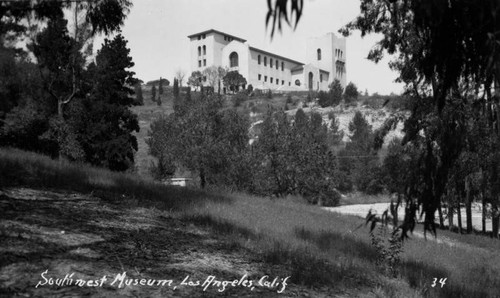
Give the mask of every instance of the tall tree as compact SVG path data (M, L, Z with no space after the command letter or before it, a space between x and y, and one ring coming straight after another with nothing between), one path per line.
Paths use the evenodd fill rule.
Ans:
M158 91L159 97L160 99L163 94L164 93L163 82L162 78L160 76Z
M126 41L122 35L118 34L113 40L105 39L102 47L97 54L95 63L90 64L86 73L88 84L83 87L90 95L83 100L80 100L73 105L69 122L79 133L78 139L84 150L87 161L94 165L103 166L115 171L124 171L134 166L134 153L138 150L136 137L132 133L139 130L137 116L129 109L134 103L134 90L131 86L137 85L137 79L134 77L135 73L130 70L134 65Z
M144 100L143 96L142 87L140 83L139 83L135 85L134 90L134 91L136 95L136 105L144 105Z
M359 93L357 88L355 84L351 82L346 86L344 93L344 99L346 104L355 102L357 100Z
M173 95L175 99L179 97L179 83L177 79L178 78L174 78L173 89Z
M177 79L179 87L182 88L184 79L186 75L185 71L181 69L179 69L176 71L175 78Z
M151 100L152 102L156 102L157 101L157 97L156 92L157 94L156 87L154 84L151 89Z
M184 167L198 174L201 188L209 184L222 184L239 187L245 182L240 179L242 169L238 164L240 157L245 155L248 148L248 132L249 124L248 120L232 110L223 110L223 102L220 97L212 95L210 96L203 96L196 101L185 100L179 105L185 105L175 110L172 114L162 117L153 123L148 143L152 154L170 160L178 167Z
M342 100L343 88L339 80L336 79L330 84L329 89L330 89L329 92L331 99L332 105L339 105Z
M193 71L191 75L188 79L188 80L187 84L191 86L196 89L198 89L197 88L201 90L201 88L203 85L203 74L199 71Z

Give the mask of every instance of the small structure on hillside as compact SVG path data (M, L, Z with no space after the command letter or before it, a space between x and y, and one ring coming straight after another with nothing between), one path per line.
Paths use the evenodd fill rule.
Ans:
M162 182L163 184L170 185L186 187L187 186L195 186L197 182L195 178L194 180L192 173L189 170L185 169L177 169L174 175L168 178L163 179Z
M191 178L184 177L180 178L171 178L165 179L164 183L168 185L180 186L185 187L192 184L193 179Z

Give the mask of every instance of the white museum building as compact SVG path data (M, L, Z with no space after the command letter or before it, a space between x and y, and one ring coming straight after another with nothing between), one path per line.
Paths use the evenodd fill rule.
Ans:
M252 85L256 89L282 91L317 90L328 90L328 86L337 78L345 88L346 84L346 42L345 38L337 38L334 33L328 33L324 36L308 39L306 51L306 63L301 62L250 46L245 39L211 29L194 34L189 35L190 40L191 72L196 71L202 72L208 66L221 66L231 71L236 70L246 79L247 83Z

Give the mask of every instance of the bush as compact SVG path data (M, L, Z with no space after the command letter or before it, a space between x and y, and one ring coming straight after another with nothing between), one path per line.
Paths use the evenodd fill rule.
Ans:
M318 95L319 101L318 99L318 104L323 108L325 108L333 105L333 99L330 94L324 91L319 91Z
M254 89L252 85L253 84L250 84L248 85L246 91L247 89L247 94L249 94L254 91L252 90Z
M266 94L267 99L272 99L273 98L273 94L271 90L269 89Z
M246 93L244 92L240 92L233 96L233 107L239 107L243 104L242 103L248 100L248 97Z

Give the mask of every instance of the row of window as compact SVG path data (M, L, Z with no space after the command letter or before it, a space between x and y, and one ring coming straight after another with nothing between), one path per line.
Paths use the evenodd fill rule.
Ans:
M225 41L232 41L233 39L234 38L225 35L224 38Z
M344 66L340 65L337 65L336 68L336 72L337 76L343 77L342 76L345 71L345 70Z
M336 57L342 58L343 56L343 51L342 51L339 49L335 49L335 53Z
M276 85L279 85L280 80L277 77L275 81ZM258 74L258 79L259 81L262 80L262 75L260 74ZM264 82L267 82L268 77L266 76L264 76ZM273 79L275 78L270 77L270 83L273 83ZM281 80L281 85L284 85L285 83L285 81L283 80ZM291 84L291 82L289 82L289 87Z
M198 40L205 39L206 37L206 35L205 34L201 34L199 35L198 36Z
M275 67L278 71L279 67L279 62L277 59L275 62ZM266 65L267 67L267 57L264 57L263 62L265 67ZM273 68L273 59L271 58L269 59L270 65L270 67ZM260 66L261 62L261 55L258 55L258 63ZM281 62L281 70L284 71L284 62Z
M198 60L198 67L206 66L206 59L204 59L202 60ZM202 61L203 61L203 65L202 66Z
M201 46L198 47L198 56L201 56L202 55L202 51L203 51L203 55L206 55L206 47L204 44L201 48Z

